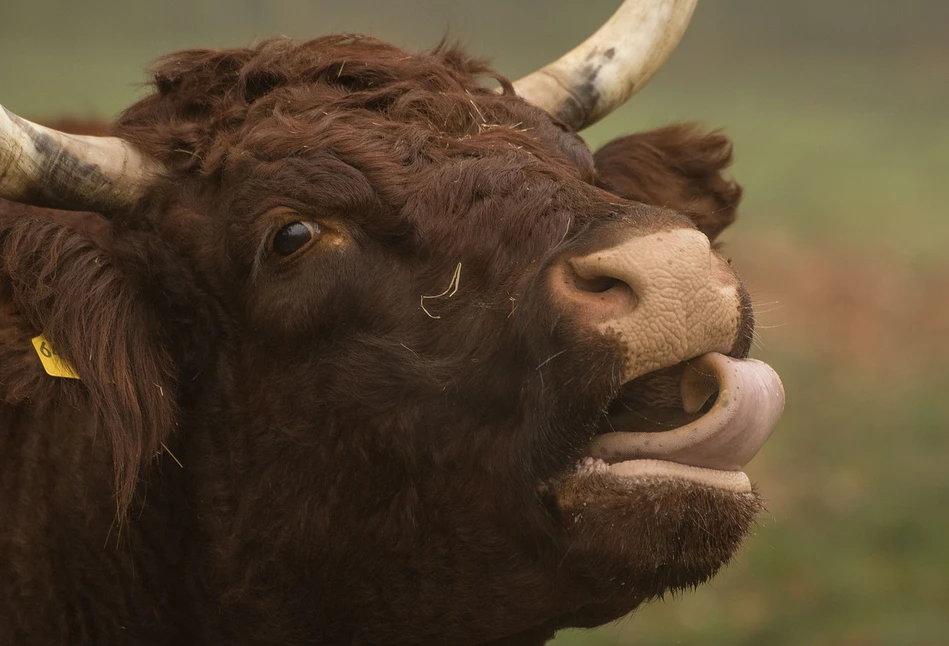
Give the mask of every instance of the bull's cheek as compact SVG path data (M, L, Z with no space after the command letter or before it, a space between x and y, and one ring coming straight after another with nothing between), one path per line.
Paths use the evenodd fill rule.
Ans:
M617 618L627 613L644 600L675 590L692 587L708 580L733 556L761 508L761 502L756 493L737 494L674 480L630 480L604 474L568 477L557 486L557 496L563 525L568 538L568 550L564 566L569 568L578 588L600 612L613 612Z

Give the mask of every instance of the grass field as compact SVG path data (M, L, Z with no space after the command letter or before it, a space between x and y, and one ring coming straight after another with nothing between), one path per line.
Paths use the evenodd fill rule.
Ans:
M779 368L789 397L786 416L750 472L768 501L768 512L731 567L701 590L644 607L634 617L596 631L565 632L555 641L558 646L699 644L905 646L949 645L949 255L949 209L945 197L949 174L949 8L934 0L770 3L748 0L702 2L683 45L657 79L635 101L585 134L594 147L623 132L690 119L725 128L736 142L736 175L747 190L742 215L726 247L752 289L760 315L760 345L754 353ZM236 44L280 32L300 36L346 29L372 32L413 48L435 43L446 28L476 51L494 56L500 69L515 76L550 58L591 31L618 3L586 2L583 9L539 10L555 3L453 2L242 2L229 4L228 21L219 21L222 0L166 2L149 9L100 1L70 9L50 0L13 6L0 25L0 102L23 114L114 113L136 95L141 69L155 55L180 46Z

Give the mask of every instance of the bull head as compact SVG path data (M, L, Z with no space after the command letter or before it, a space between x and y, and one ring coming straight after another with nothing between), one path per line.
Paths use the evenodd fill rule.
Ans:
M38 643L375 643L540 644L564 626L593 626L623 615L648 599L706 581L732 556L761 505L743 468L767 438L783 407L782 385L769 366L747 358L754 324L749 297L736 273L711 243L734 216L741 190L721 174L732 158L728 139L683 125L617 139L593 155L575 133L621 103L650 77L681 36L695 1L627 2L597 35L551 66L493 93L480 80L492 71L448 46L415 56L373 39L341 35L302 43L279 39L244 49L175 52L156 63L153 93L128 109L113 126L116 137L80 137L49 130L0 110L0 197L35 207L0 201L0 495L0 514L14 539L1 538L0 634ZM45 375L29 340L42 332L81 381ZM120 547L107 550L118 502ZM35 206L95 211L70 214Z

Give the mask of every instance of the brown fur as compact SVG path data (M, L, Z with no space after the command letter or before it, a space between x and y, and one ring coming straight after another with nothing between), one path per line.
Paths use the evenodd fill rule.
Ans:
M615 139L602 147L594 157L599 174L598 185L625 198L668 207L686 215L713 241L735 219L742 192L740 185L722 176L722 170L730 165L732 160L732 147L728 138L719 133L706 134L695 126L677 125Z
M136 208L103 216L45 211L0 202L0 551L0 641L21 644L213 644L544 643L560 626L601 624L648 598L707 579L730 557L757 507L756 498L650 483L600 511L627 523L636 538L603 554L602 520L579 526L575 514L584 490L556 490L615 390L615 347L591 337L552 305L543 280L550 263L597 239L599 225L622 218L632 232L689 224L683 215L616 197L678 208L712 236L731 221L740 191L718 175L731 159L725 138L682 126L619 140L592 157L581 140L511 93L495 94L480 84L489 69L448 46L414 56L370 38L331 37L305 43L277 39L250 49L178 52L156 63L153 93L121 115L113 130L168 167ZM268 253L268 239L281 225L298 219L319 223L323 237L290 262ZM83 377L81 382L53 379L42 372L29 339L42 331ZM421 300L444 292L458 263L463 266L457 295Z

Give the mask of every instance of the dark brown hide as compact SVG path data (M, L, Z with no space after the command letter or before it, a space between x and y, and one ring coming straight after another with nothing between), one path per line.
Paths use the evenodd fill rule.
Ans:
M113 130L168 167L135 210L100 215L56 213L0 202L0 615L0 642L20 644L251 644L542 643L563 625L590 625L618 617L643 600L708 578L728 559L749 523L758 501L680 485L647 486L607 509L634 532L618 567L567 521L587 491L555 500L549 486L576 461L606 401L616 393L616 349L552 308L544 277L553 260L596 239L599 225L623 219L634 232L689 225L683 215L618 198L677 208L712 237L731 221L741 191L719 175L731 158L726 139L680 126L617 140L592 157L581 140L505 89L500 95L481 85L490 70L449 47L415 56L370 38L334 37L303 43L278 39L250 49L181 52L161 59L154 69L154 92L124 113ZM29 342L41 330L74 366L82 382L48 377ZM320 234L291 258L271 251L277 231L296 220L319 228ZM446 290L460 264L457 293Z

